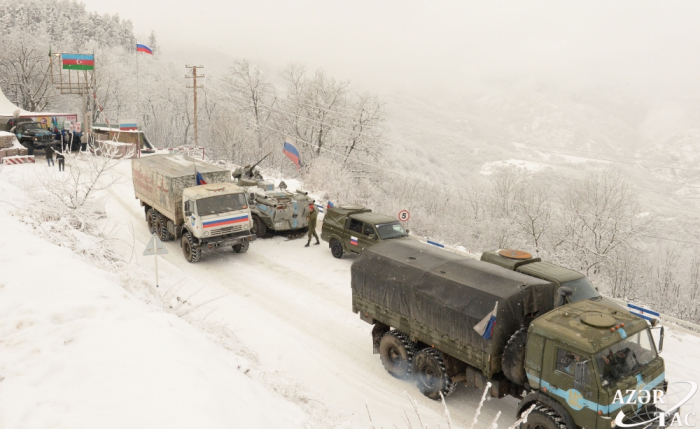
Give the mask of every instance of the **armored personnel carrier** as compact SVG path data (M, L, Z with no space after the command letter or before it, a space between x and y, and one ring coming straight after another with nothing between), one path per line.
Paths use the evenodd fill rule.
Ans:
M269 232L292 231L305 231L308 226L307 217L309 213L309 207L315 202L307 193L298 189L294 192L288 191L285 183L281 182L276 189L272 180L265 180L256 167L265 157L252 166L239 167L234 170L233 177L238 185L245 188L254 224L253 230L257 237L265 237Z

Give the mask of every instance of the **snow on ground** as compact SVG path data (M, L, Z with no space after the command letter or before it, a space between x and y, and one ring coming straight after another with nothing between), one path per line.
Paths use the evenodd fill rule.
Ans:
M115 415L115 428L131 417L144 419L143 427L159 426L184 427L195 419L200 427L216 427L248 417L260 427L299 426L305 419L331 428L352 423L368 428L370 416L374 427L418 427L411 396L425 425L447 427L442 404L423 397L411 382L394 379L383 368L377 355L372 354L370 327L351 311L350 266L354 257L333 258L326 244L304 248L305 239L290 240L281 236L253 242L248 252L240 255L227 248L205 253L199 264L187 264L176 241L164 244L170 253L159 259L160 288L177 291L178 296L194 304L210 302L191 313L225 324L259 359L248 378L236 368L241 358L202 339L203 334L180 319L133 298L109 276L79 261L65 249L51 249L51 258L41 258L49 248L13 218L0 214L13 231L6 238L18 249L0 258L2 272L14 266L25 272L11 275L12 281L2 280L0 305L0 418L2 423L40 415L71 427L94 424L100 417ZM122 250L132 254L131 243L135 242L133 268L154 277L154 257L140 256L150 237L131 183L129 161L121 162L115 171L122 178L107 191L107 220L121 226ZM700 338L670 331L666 338L664 354L670 381L700 380ZM447 401L454 426L469 427L482 392L462 386ZM513 423L517 399L505 398L486 402L477 427L484 428L501 411L500 428ZM0 172L0 193L6 198L8 168ZM55 273L82 273L65 279ZM38 258L49 260L37 270ZM39 164L27 168L47 168ZM120 415L127 408L129 417Z

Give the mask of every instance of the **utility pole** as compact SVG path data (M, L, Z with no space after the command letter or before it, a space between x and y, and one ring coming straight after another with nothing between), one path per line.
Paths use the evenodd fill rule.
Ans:
M199 147L198 144L198 130L197 107L197 88L203 88L203 85L197 85L197 78L203 78L206 76L204 74L200 75L197 74L197 68L203 68L203 66L194 66L186 65L186 68L192 69L192 75L186 75L185 78L189 79L193 79L192 85L188 84L186 88L193 88L194 94L194 135L195 147Z

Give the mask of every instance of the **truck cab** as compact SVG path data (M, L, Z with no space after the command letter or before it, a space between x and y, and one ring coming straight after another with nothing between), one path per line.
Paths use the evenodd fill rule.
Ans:
M515 271L555 283L559 288L566 287L568 294L563 296L563 304L585 300L594 300L600 304L615 310L624 310L621 306L611 299L602 296L599 292L582 273L544 261L524 251L508 249L497 250L482 252L481 261L494 264L510 270Z
M646 409L640 402L633 405L627 405L630 395L639 395L639 391L648 391L652 398L655 391L663 391L666 385L663 359L659 355L648 325L646 321L625 311L614 311L593 301L583 300L559 307L533 321L528 330L525 363L525 371L530 392L520 403L518 408L519 414L537 401L562 417L569 428L606 429L615 428L614 421L621 410L629 420L643 413L655 413L653 409ZM624 403L615 400L618 390L625 399Z
M19 117L18 122L15 126L13 131L22 145L28 149L30 154L33 154L33 149L44 149L45 147L53 142L53 136L51 132L45 129L37 122L31 120L21 121L24 119Z
M334 257L341 258L345 252L360 253L366 248L387 240L408 238L408 233L396 218L373 212L369 209L358 205L341 205L327 208L322 225L321 239L328 242Z
M249 207L244 190L232 183L214 183L187 188L183 190L183 211L185 219L185 226L195 238L201 241L208 241L214 237L234 235L241 233L241 235L249 235L248 231L252 226Z

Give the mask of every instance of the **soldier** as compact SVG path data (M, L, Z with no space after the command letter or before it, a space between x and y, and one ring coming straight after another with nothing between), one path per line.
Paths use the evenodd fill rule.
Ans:
M54 162L53 158L54 150L52 146L50 145L46 145L45 150L45 155L47 160L48 166L53 166Z
M58 162L59 171L64 171L65 167L65 158L63 153L58 151L56 153L56 158Z
M312 202L309 207L309 215L307 216L308 224L308 240L305 247L309 247L311 240L312 236L316 238L315 246L320 244L318 234L317 236L316 229L317 213Z

